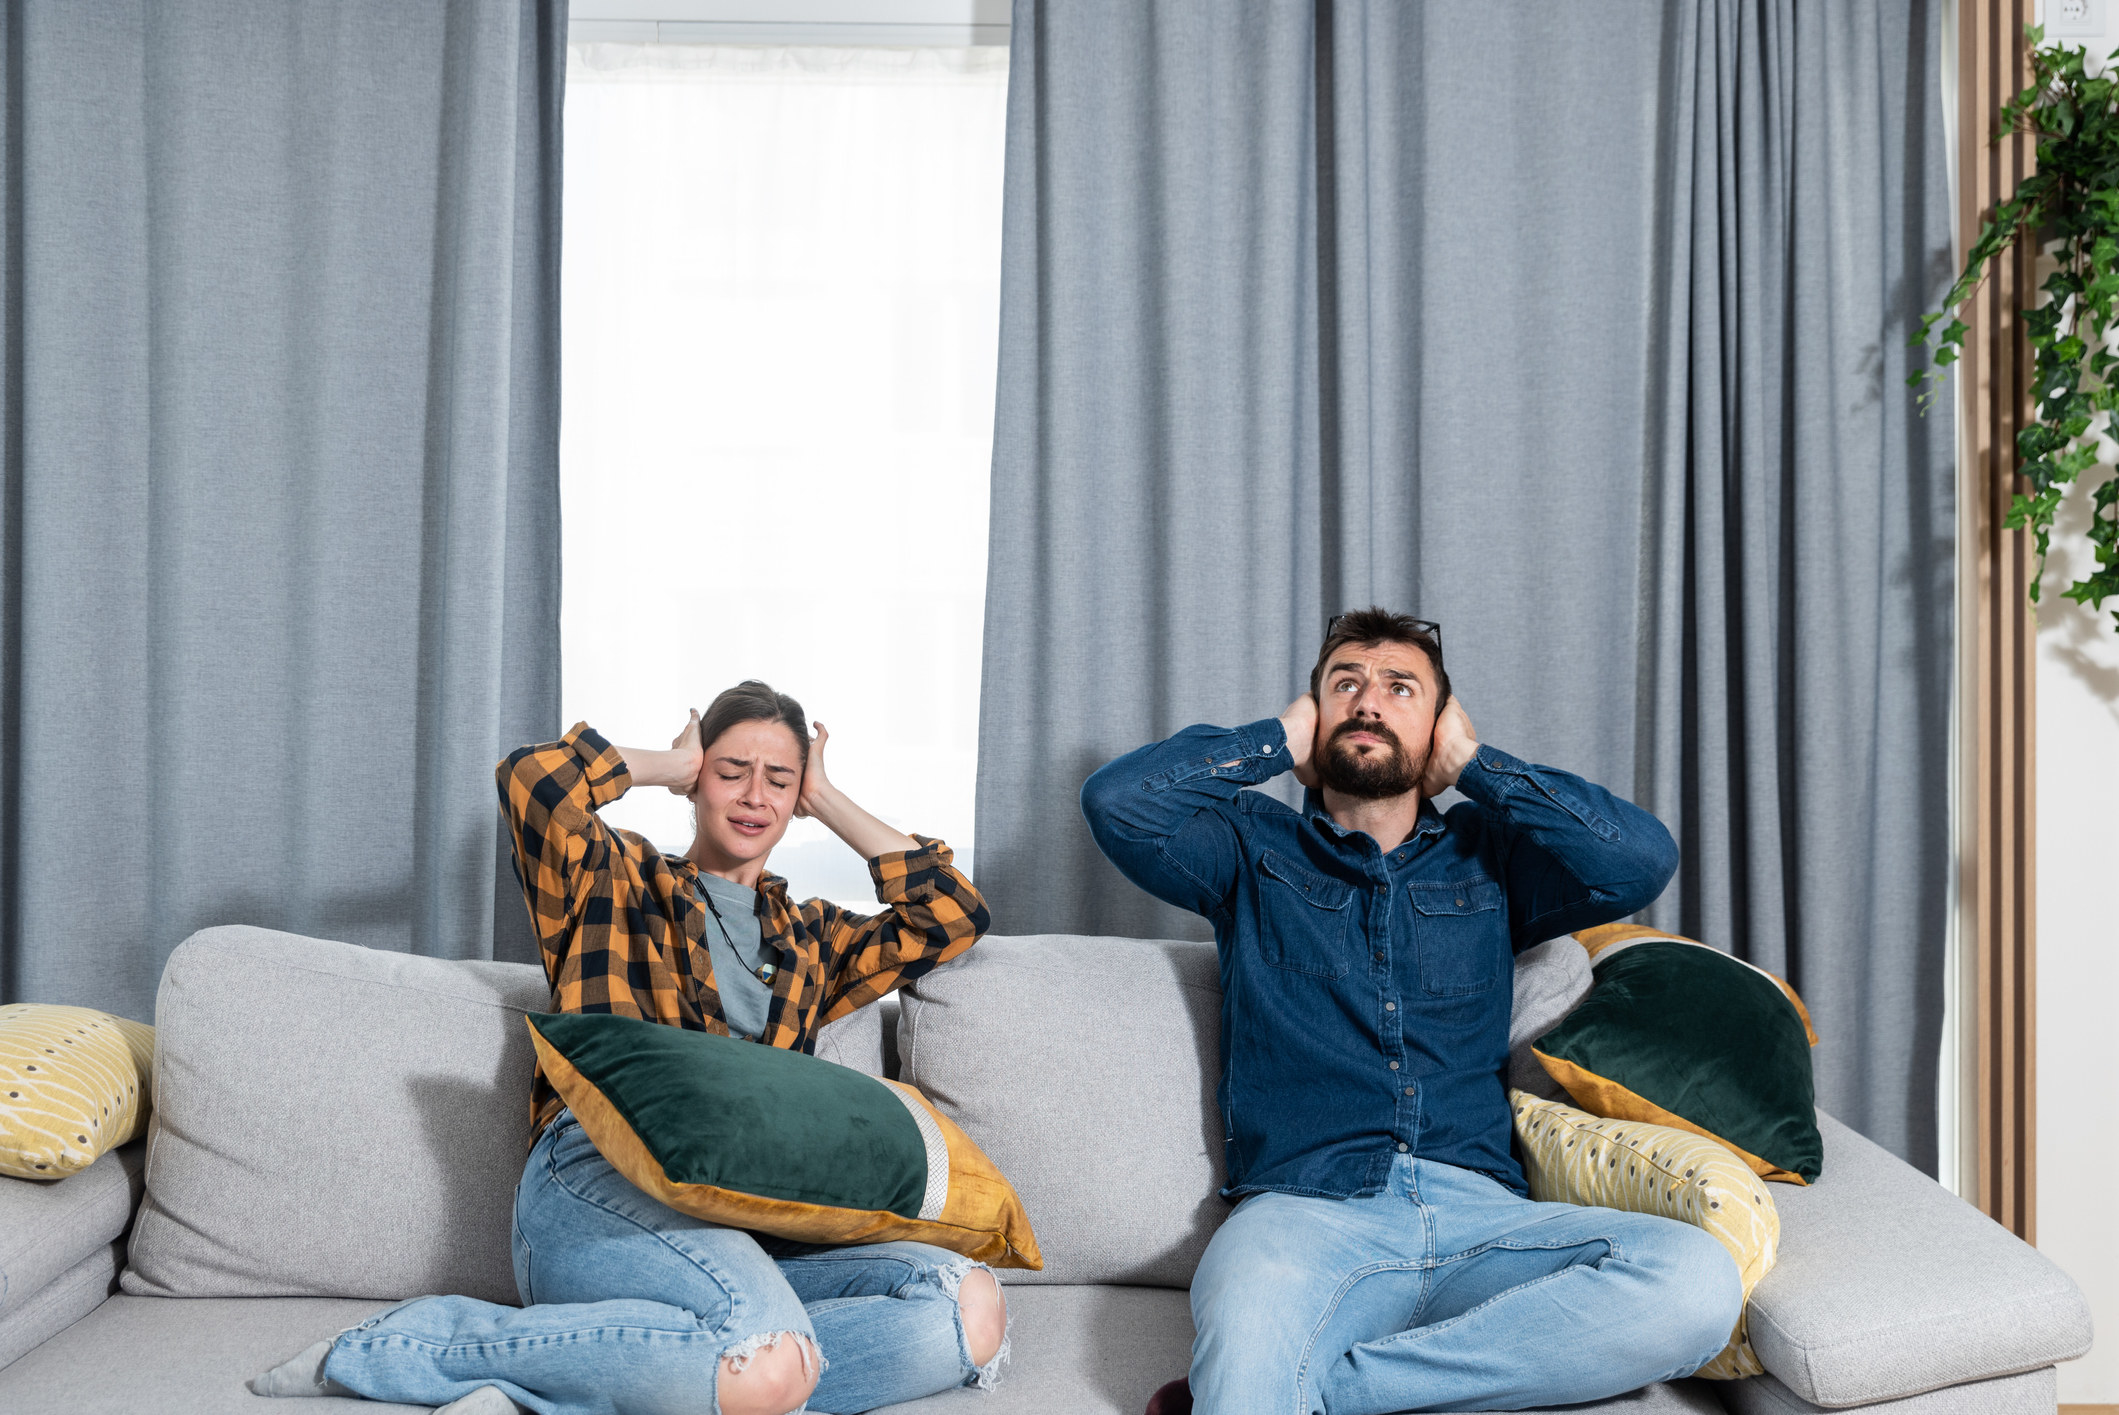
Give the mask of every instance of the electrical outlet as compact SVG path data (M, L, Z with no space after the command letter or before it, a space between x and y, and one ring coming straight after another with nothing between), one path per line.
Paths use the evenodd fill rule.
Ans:
M2044 28L2048 38L2078 38L2101 39L2105 36L2105 0L2044 0Z

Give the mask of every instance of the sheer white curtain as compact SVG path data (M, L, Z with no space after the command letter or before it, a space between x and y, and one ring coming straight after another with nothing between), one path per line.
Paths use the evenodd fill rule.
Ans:
M722 687L755 676L796 697L832 731L827 760L833 779L881 818L970 852L996 341L1006 50L583 44L571 49L565 124L562 465L564 711L623 743L659 747ZM771 861L797 892L873 906L864 864L813 821L797 821ZM606 816L677 852L692 838L688 805L663 791L636 791Z

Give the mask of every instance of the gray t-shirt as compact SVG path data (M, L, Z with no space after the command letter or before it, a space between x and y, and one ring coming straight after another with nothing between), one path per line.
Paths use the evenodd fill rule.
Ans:
M761 925L757 913L758 897L756 891L702 871L697 878L702 893L710 897L712 906L703 924L714 972L714 982L720 996L724 1020L734 1035L755 1041L764 1030L772 995L770 985L761 979L757 970L778 960L763 947Z

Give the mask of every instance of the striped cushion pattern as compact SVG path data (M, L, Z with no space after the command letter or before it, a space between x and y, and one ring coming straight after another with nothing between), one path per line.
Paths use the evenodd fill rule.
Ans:
M29 1179L60 1179L89 1167L101 1154L132 1139L144 1126L149 1107L154 1038L152 1027L88 1008L48 1004L0 1005L0 1174Z
M1564 1202L1660 1216L1696 1225L1720 1241L1738 1264L1747 1305L1754 1288L1776 1264L1780 1217L1766 1181L1726 1147L1685 1130L1622 1119L1604 1118L1515 1089L1509 1094L1531 1194L1539 1202ZM1764 1373L1747 1337L1748 1304L1723 1351L1695 1374L1708 1379L1732 1380Z

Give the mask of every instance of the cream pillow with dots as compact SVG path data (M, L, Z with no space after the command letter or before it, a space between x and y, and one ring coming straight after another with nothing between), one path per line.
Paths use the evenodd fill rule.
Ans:
M1515 1089L1509 1097L1532 1199L1544 1202L1564 1202L1655 1215L1699 1226L1720 1242L1738 1264L1745 1300L1775 1264L1780 1223L1769 1185L1727 1147L1686 1130L1596 1115ZM1740 1314L1727 1347L1694 1374L1704 1378L1730 1380L1764 1373L1749 1343L1745 1312Z
M154 1038L153 1027L83 1007L43 1004L0 1005L0 1174L38 1180L59 1179L90 1166L101 1154L127 1142L143 1129L149 1108Z

